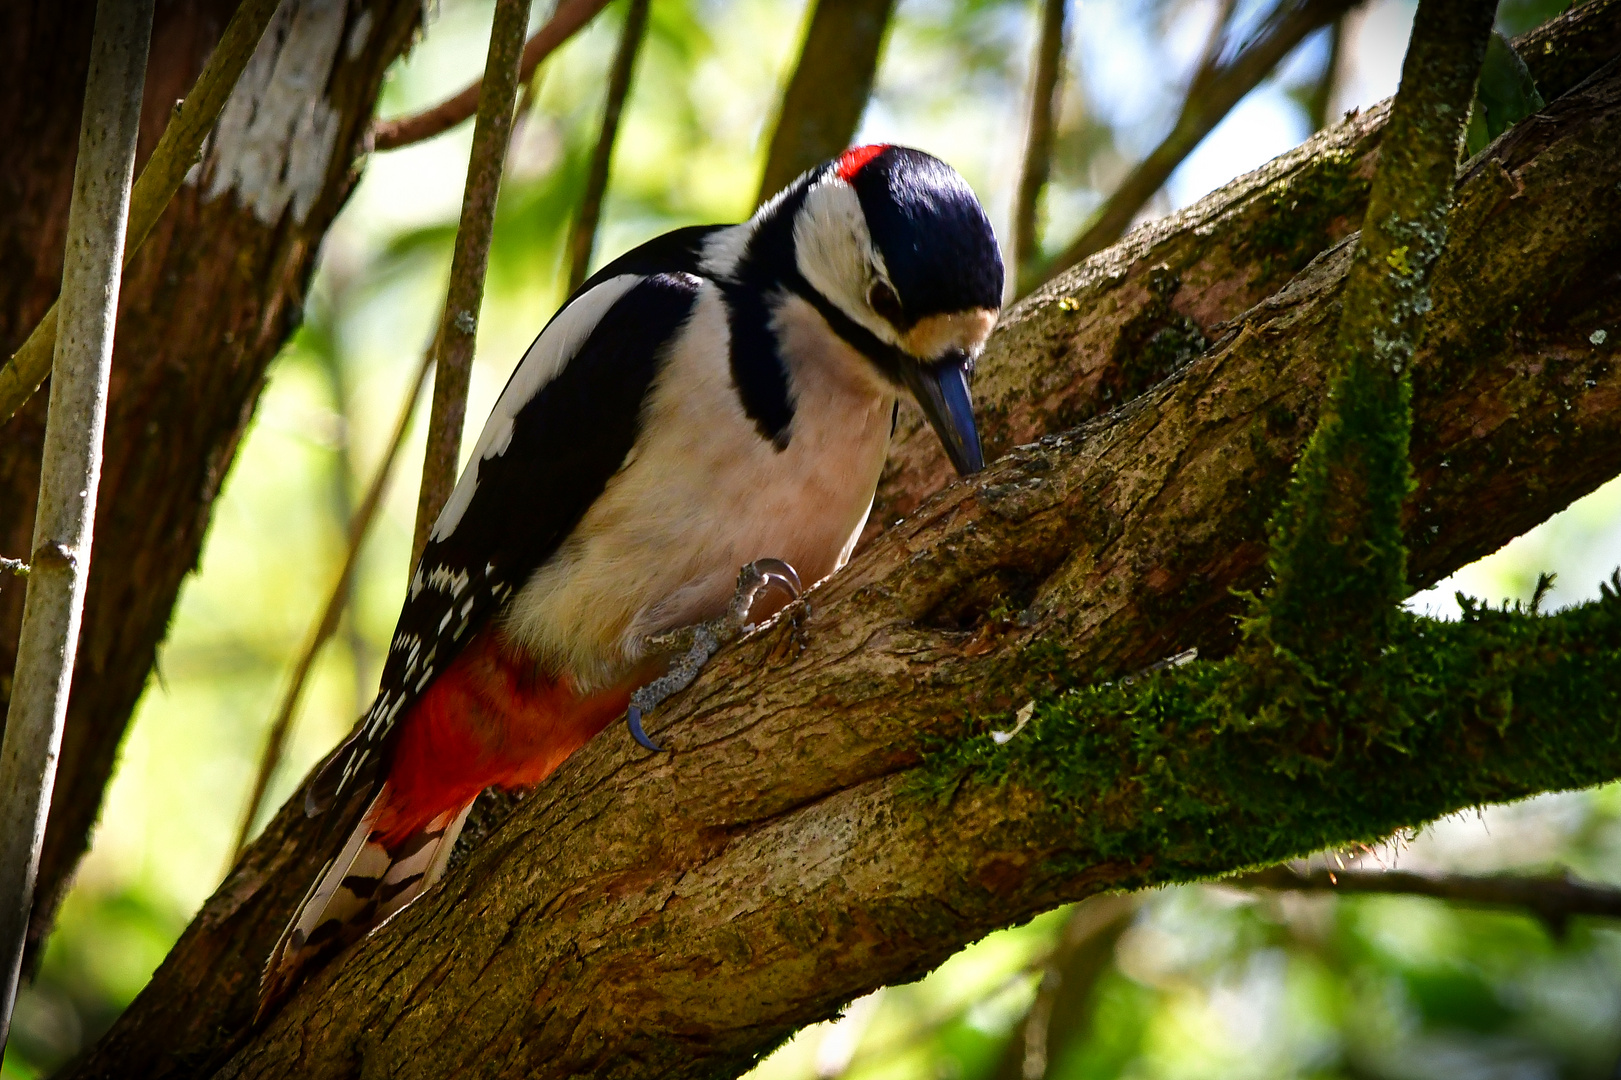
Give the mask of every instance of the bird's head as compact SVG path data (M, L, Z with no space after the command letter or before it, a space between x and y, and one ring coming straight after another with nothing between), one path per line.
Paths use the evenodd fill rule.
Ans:
M802 177L783 197L800 202L793 214L793 248L797 273L815 291L823 314L837 332L872 362L887 381L910 392L941 439L959 474L979 471L984 462L967 387L974 364L997 319L1003 288L1003 267L996 239L983 208L963 178L946 163L924 152L899 146L876 145L854 148Z

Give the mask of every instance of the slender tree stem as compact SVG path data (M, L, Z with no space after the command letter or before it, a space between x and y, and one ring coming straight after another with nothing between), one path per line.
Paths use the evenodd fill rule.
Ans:
M13 689L0 754L0 1053L8 1035L67 706L89 566L118 298L154 0L100 0L97 6L67 234L61 298L61 332L57 337L29 577Z
M204 142L278 6L278 0L242 0L192 90L176 109L136 183L130 200L128 233L123 248L124 265L129 264L201 153ZM33 394L51 371L58 321L58 306L54 303L10 360L0 370L0 424L11 417Z
M1039 203L1049 177L1063 78L1067 0L1044 0L1032 74L1029 117L1025 150L1013 217L1013 261L1016 278L1022 279L1032 273L1039 258Z
M478 320L483 294L497 198L512 126L530 0L497 0L484 77L480 84L477 117L445 306L434 343L435 373L433 399L412 550L412 566L420 556L434 522L455 484Z
M380 151L401 148L443 133L474 115L478 109L482 84L482 78L439 104L412 115L376 123L373 128L373 148ZM548 21L524 45L521 64L521 80L528 80L538 65L586 25L608 4L609 0L563 0Z
M841 152L853 140L872 91L884 37L897 0L816 0L796 69L785 91L767 155L757 202L762 202L783 188L803 171Z
M1226 883L1242 887L1289 891L1418 895L1466 905L1523 908L1559 934L1573 917L1588 916L1621 919L1621 888L1579 880L1568 873L1550 876L1525 877L1504 875L1424 874L1407 871L1359 869L1332 871L1325 868L1303 871L1283 864L1230 879Z
M434 362L432 350L425 354L400 409L387 451L376 469L363 500L351 519L344 561L321 614L304 643L267 736L251 791L245 806L230 861L235 866L250 837L253 824L260 814L269 783L280 764L293 720L309 674L320 652L336 631L350 595L361 549L379 510L395 464Z
M570 294L584 282L596 240L602 204L608 185L612 155L624 105L628 96L636 62L647 28L650 0L630 0L619 45L610 71L601 130L590 164L585 189L570 240L570 262L568 286Z
M1229 63L1205 71L1202 67L1190 81L1190 92L1171 132L1137 165L1103 205L1093 223L1048 266L1042 280L1047 281L1113 243L1201 140L1311 32L1336 19L1361 0L1281 0L1254 39ZM1212 57L1219 60L1219 44Z

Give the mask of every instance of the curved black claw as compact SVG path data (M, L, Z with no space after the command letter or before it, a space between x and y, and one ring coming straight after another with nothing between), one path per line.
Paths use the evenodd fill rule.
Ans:
M641 710L635 703L628 706L626 719L630 732L637 743L650 751L657 753L665 752L663 748L651 740L642 727L642 715Z
M792 600L797 600L803 591L801 580L795 568L784 560L773 558L763 558L755 561L752 565L762 576L765 584L774 584L787 592Z

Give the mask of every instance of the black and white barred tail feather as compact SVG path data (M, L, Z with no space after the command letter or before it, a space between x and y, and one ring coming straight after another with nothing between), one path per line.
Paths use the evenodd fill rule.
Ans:
M259 1012L261 1016L300 982L304 974L325 962L406 906L442 875L472 803L439 815L424 827L395 842L386 844L373 827L390 792L385 784L353 829L340 852L325 865L273 950L261 980Z

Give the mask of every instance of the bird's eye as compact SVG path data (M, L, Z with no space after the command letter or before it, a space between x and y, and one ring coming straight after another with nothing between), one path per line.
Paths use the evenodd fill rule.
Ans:
M893 325L899 327L903 325L904 315L899 299L891 287L882 281L876 281L870 287L867 298L870 306L875 312Z

